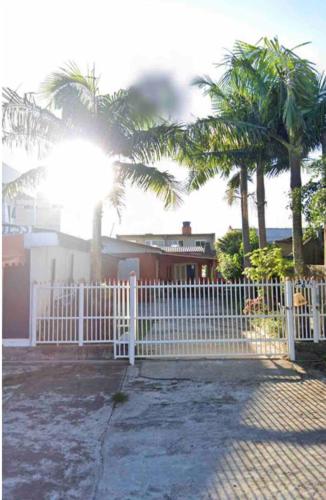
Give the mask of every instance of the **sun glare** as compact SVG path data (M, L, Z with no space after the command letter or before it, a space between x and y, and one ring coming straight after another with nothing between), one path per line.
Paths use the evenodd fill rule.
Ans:
M73 140L59 143L53 150L46 163L48 171L46 179L41 187L42 193L50 200L55 203L71 208L81 208L92 207L109 193L112 188L112 169L108 157L104 155L100 148L89 142L80 140Z

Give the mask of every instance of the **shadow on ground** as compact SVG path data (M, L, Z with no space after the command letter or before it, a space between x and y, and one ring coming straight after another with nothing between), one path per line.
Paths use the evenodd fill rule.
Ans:
M326 382L317 375L309 375L285 361L253 360L198 360L194 361L143 361L126 371L126 365L113 362L95 362L22 365L7 364L4 371L4 496L5 500L64 499L91 499L104 500L147 499L184 500L236 498L324 498L326 483L324 471L326 451ZM111 395L120 389L128 395L128 401L112 409Z
M326 479L322 472L326 452L325 413L326 388L323 380L307 377L293 369L290 363L283 361L213 361L143 362L130 371L124 387L129 394L129 402L114 413L111 424L111 431L104 445L104 471L97 490L97 499L110 498L114 499L139 498L172 499L269 498L322 498L326 490Z

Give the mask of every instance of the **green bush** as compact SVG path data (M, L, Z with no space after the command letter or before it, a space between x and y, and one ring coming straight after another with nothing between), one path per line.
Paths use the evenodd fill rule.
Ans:
M243 267L243 260L244 256L241 230L229 229L225 235L216 242L216 247L218 266L218 270L226 280L231 280L242 278L244 268ZM258 247L258 237L255 229L250 229L250 240L251 248L254 249Z
M243 268L240 255L238 254L230 255L225 253L221 253L218 257L218 269L223 276L227 280L234 280L240 278L243 272Z
M248 254L251 265L250 267L245 268L244 272L245 276L254 281L262 281L268 279L276 278L283 279L290 274L293 268L293 263L283 258L281 248L274 246L270 246L262 249L257 249Z
M283 321L281 318L259 318L251 320L251 326L255 327L255 328L260 330L269 337L282 337L284 332Z

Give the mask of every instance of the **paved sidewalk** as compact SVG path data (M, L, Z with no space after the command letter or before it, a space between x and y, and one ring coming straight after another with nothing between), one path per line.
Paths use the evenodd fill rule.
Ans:
M252 361L213 361L143 362L129 372L123 389L129 394L129 401L115 411L105 440L103 472L97 491L96 499L165 499L178 500L248 498L325 498L326 484L325 466L326 450L326 384L318 379L302 377L288 362Z
M253 498L325 499L326 483L325 467L326 449L326 385L323 379L301 373L286 361L232 360L183 361L142 361L132 368L121 362L76 362L20 364L5 364L4 372L4 499L9 500L59 500L63 499L132 500L152 499L179 500ZM128 395L128 401L113 408L111 396L120 389Z
M106 430L112 411L111 395L120 389L128 365L120 362L66 361L54 363L49 362L26 364L17 362L3 364L3 499L8 500L30 500L93 499L95 492L96 484L101 467L101 450L103 434Z

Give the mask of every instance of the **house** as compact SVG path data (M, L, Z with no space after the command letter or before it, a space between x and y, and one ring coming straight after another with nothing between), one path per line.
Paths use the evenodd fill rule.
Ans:
M10 234L4 234L2 240L3 314L3 335L4 343L8 345L29 345L29 334L31 287L34 282L57 282L88 281L90 277L90 255L89 242L66 234L53 231L39 230L30 231L25 226L18 233L18 226L15 226L15 232Z
M152 246L127 240L102 237L102 250L103 254L118 259L115 269L111 267L111 272L103 275L108 278L128 279L131 271L135 272L138 279L147 280L161 280L165 281L194 279L198 279L211 276L214 272L216 267L216 259L214 254L206 255L204 247L195 247L190 253L186 247L184 254L180 252L178 247L159 248L158 246ZM105 264L103 264L103 271L105 274Z
M3 197L2 204L2 223L11 226L11 225L26 226L38 228L45 228L60 231L61 219L61 207L48 201L45 197L38 193L33 196L26 193L19 193L13 198ZM2 165L2 184L3 188L7 184L13 181L22 174L4 162Z
M158 234L149 233L145 234L129 234L117 235L117 239L124 240L156 247L158 247L164 250L173 252L177 249L182 249L177 252L186 253L201 253L199 249L204 248L206 254L210 254L214 253L215 235L214 233L192 233L191 223L189 221L185 221L182 225L181 233L167 234L160 233Z
M268 244L270 244L290 238L292 235L292 229L290 228L266 228L266 239ZM255 229L258 236L258 229L255 228ZM235 230L241 232L241 229L237 229ZM232 229L231 227L228 229Z
M161 257L156 259L159 261L157 275L160 279L175 280L185 280L211 276L212 271L214 271L216 266L214 245L215 241L215 233L192 233L191 222L185 221L182 226L181 233L168 234L164 233L130 234L117 235L117 239L121 241L127 241L131 243L149 246L153 249L159 249Z
M274 243L277 241L281 241L286 239L292 236L292 229L290 228L266 228L266 235L267 243L272 244L270 243Z
M304 241L303 246L303 250L304 260L305 264L310 265L323 265L324 261L324 241L322 235L318 235L317 237L310 237ZM291 237L276 241L274 243L282 249L282 253L285 258L292 258L292 235Z
M61 232L35 228L32 230L29 226L5 225L3 237L3 256L2 260L3 272L3 339L4 345L29 345L31 293L33 283L51 283L58 282L66 284L90 280L91 257L90 252L90 242ZM165 251L157 247L106 237L102 237L102 274L103 280L116 279L124 280L129 278L131 271L135 271L138 279L147 280L162 280L166 281L175 280L198 279L202 277L211 276L216 267L215 256L205 254L204 246L193 252L183 253Z

